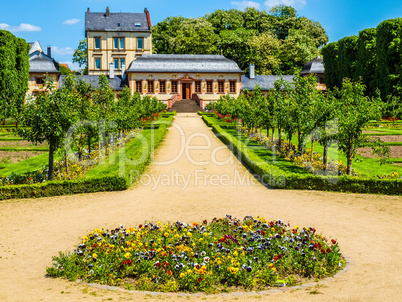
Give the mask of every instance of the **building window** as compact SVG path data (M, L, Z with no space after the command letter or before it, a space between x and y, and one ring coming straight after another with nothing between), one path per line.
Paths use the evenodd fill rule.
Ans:
M177 87L177 81L171 81L171 91L172 93L176 93L178 92Z
M101 58L95 58L95 69L100 70L101 68Z
M123 63L125 63L125 58L114 58L114 66L115 70L121 70L122 68Z
M229 92L233 94L237 93L236 92L236 81L230 81L229 84Z
M136 27L141 27L141 22L135 22L134 25Z
M36 77L35 80L35 84L38 85L43 85L45 81L45 78L43 77Z
M101 38L99 37L95 37L94 39L95 49L101 49Z
M195 93L201 93L201 81L195 81Z
M213 93L213 81L206 81L207 87L206 92L209 93Z
M113 48L116 49L124 50L125 48L125 38L113 38Z
M224 93L224 81L220 81L222 80L218 81L218 93Z
M121 27L121 24L119 23L117 23L117 27Z
M150 93L154 93L154 82L153 80L149 80L148 83L148 91L146 92Z
M143 41L144 43L143 39L144 38L137 38L137 49L143 49Z
M136 92L142 93L142 81L138 80L140 81L136 81Z
M159 81L159 93L166 93L166 81Z

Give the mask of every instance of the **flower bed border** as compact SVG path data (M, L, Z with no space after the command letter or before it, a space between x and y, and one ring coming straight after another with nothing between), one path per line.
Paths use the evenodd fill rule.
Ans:
M279 167L267 163L250 148L249 148L242 142L225 131L220 125L213 122L207 115L201 114L203 120L212 130L219 139L224 143L233 147L232 151L240 160L257 174L263 182L273 188L289 189L312 190L358 193L371 194L398 195L402 195L402 180L396 179L355 178L347 176L329 176L303 175L283 171Z
M170 297L199 297L201 296L211 298L218 296L223 297L227 297L231 296L235 297L250 296L264 296L275 293L279 293L288 291L293 290L304 289L315 286L327 284L332 281L340 275L348 272L353 269L354 265L352 259L346 256L343 256L346 262L346 264L342 270L338 271L335 275L322 279L317 282L310 282L299 285L292 286L288 287L273 287L272 289L252 291L236 291L232 292L211 294L202 292L193 293L181 292L157 292L134 290L129 290L122 287L118 286L103 285L95 283L87 283L80 280L75 280L76 283L98 289L116 291L133 294L139 294L153 296L161 296L159 295Z

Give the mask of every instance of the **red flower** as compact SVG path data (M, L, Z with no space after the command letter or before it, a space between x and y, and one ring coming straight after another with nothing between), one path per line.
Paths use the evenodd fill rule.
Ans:
M321 249L321 253L324 254L326 253L324 249Z
M169 276L173 275L171 274L173 273L169 270L167 270L168 277Z
M333 239L331 240L332 244L336 244L336 240Z
M200 283L202 283L200 282L204 279L202 278L201 277L197 279L197 282Z
M326 252L329 253L331 252L331 249L329 248L327 248Z

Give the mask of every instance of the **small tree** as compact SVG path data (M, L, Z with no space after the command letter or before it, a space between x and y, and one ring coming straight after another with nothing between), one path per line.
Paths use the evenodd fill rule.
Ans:
M46 141L49 145L49 160L48 179L52 180L54 156L54 153L57 148L61 147L66 134L72 123L73 119L70 106L67 105L71 103L70 99L72 96L67 89L60 89L56 90L52 82L46 82L45 86L48 91L42 95L37 96L36 99L32 100L26 104L23 111L23 115L22 123L24 127L21 127L17 130L19 135L27 140L36 144L41 143Z
M348 79L344 79L341 90L337 90L337 100L336 113L338 120L338 133L339 149L344 152L347 158L347 174L350 175L352 170L352 159L356 152L358 147L362 145L366 141L362 133L362 128L368 121L379 117L381 113L382 103L379 98L370 98L364 95L365 87L361 82L353 82Z
M87 40L85 39L80 41L77 49L75 49L72 60L72 62L74 62L78 63L80 67L83 66L85 66L83 74L87 74L88 70L88 61L87 44Z

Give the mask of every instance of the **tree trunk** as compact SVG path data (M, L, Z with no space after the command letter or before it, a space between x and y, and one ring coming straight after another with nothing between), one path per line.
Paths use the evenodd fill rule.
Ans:
M54 146L53 142L50 142L49 145L49 163L48 176L48 180L51 181L52 179L54 163L53 156L54 158Z
M313 161L313 157L314 147L314 140L312 140L311 143L311 154L310 158L311 162Z
M303 143L302 139L301 134L302 133L298 132L298 150L301 155L305 154L304 153Z
M352 154L353 156L352 148L350 147L347 152L347 166L346 173L347 175L351 175L352 165Z
M327 164L327 160L328 144L326 140L324 144L323 157L323 163L325 167L324 166L324 170L326 170Z
M269 136L269 126L267 124L267 139Z
M65 149L64 154L64 158L65 164L66 174L67 176L69 172L68 167L69 169L68 164L67 152Z
M88 148L89 158L91 155L91 136L88 132L87 136L88 138Z
M282 128L278 127L278 144L280 148L281 146L281 139L282 141L281 129Z

